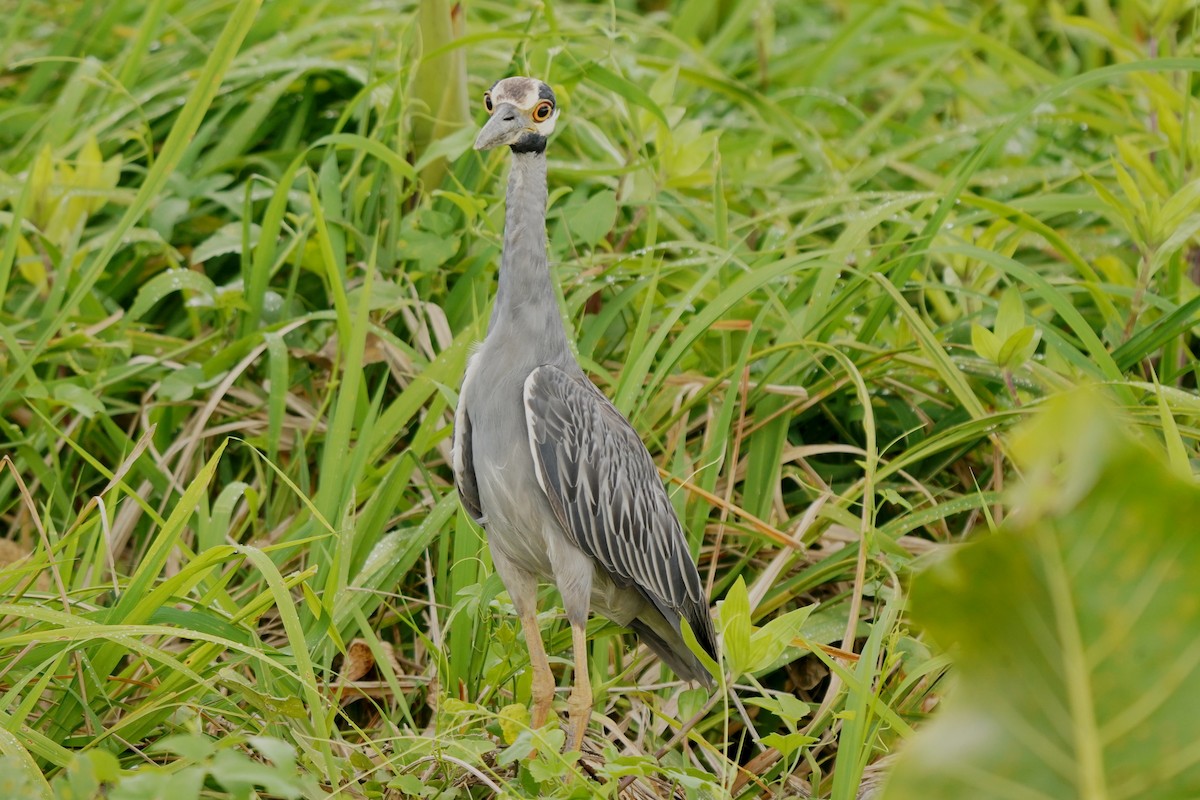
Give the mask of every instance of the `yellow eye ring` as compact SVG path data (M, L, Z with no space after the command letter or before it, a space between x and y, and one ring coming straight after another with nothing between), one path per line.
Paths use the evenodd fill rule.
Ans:
M532 117L534 121L539 123L544 122L549 119L553 111L553 104L547 100L543 100L536 105L532 113Z
M494 110L494 106L492 98L490 92L485 92L483 100L484 100L484 105L487 113L491 114Z

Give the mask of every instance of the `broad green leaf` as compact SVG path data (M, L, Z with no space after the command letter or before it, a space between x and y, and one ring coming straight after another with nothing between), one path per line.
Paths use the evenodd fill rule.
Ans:
M523 760L533 752L534 747L533 736L531 730L525 729L520 732L513 742L503 749L496 757L496 763L501 766Z
M749 599L744 580L740 575L720 605L719 614L722 635L723 649L735 678L749 670L752 657L751 646L751 628Z
M79 798L102 797L101 788L104 784L116 783L120 774L120 765L116 757L107 750L96 748L76 755L65 772L55 780L55 796L63 800L75 800Z
M262 786L269 792L291 800L304 796L307 788L302 780L291 771L280 767L266 765L252 760L238 751L226 749L218 752L212 763L211 776L221 785L232 792L245 796L249 796L248 790L255 786Z
M1000 300L993 330L997 338L1002 342L1008 341L1025 323L1025 312L1019 289L1015 286L1009 286L1003 293Z
M430 271L442 265L455 255L459 247L459 237L447 237L414 228L407 228L396 243L399 256L406 260L416 262L418 269L424 272Z
M419 777L409 774L400 774L388 783L388 788L398 789L405 797L423 797L436 792L436 788L427 786Z
M1017 330L1006 339L999 352L997 360L1000 365L1008 369L1016 369L1026 362L1036 347L1035 333L1036 329L1032 326L1025 326Z
M154 743L148 748L150 752L162 752L171 753L196 762L201 762L211 757L216 751L216 744L212 738L199 734L176 734L161 739Z
M810 706L791 694L779 694L747 698L744 702L767 710L779 717L785 724L788 730L795 731L797 722L810 713Z
M59 383L54 387L53 396L56 401L68 406L86 418L91 419L97 414L103 413L105 408L103 401L94 393L74 383Z
M972 347L981 358L994 362L999 362L1001 344L997 336L991 331L978 324L973 324L971 330Z
M514 744L520 733L528 728L530 720L529 708L522 704L510 704L501 708L498 713L498 719L504 743L510 745Z
M702 131L702 123L698 120L689 120L676 127L671 136L671 145L664 159L665 172L672 185L679 183L684 179L694 175L713 155L713 146L718 136L718 131Z
M1029 505L997 534L965 546L917 577L912 590L913 616L954 658L957 678L938 716L906 747L884 796L888 800L957 798L1194 798L1200 785L1200 761L1194 753L1200 734L1200 599L1195 587L1200 571L1200 539L1180 523L1200 519L1200 486L1175 474L1160 457L1126 438L1124 424L1080 397L1056 402L1033 430L1041 445L1023 447L1029 480L1052 483L1037 493L1048 501Z
M179 402L191 398L199 385L203 383L205 377L202 368L195 364L189 364L167 374L160 383L157 394L159 398L171 402Z
M581 205L564 208L567 225L576 246L593 246L603 238L612 228L616 218L617 209L616 194L610 190L601 190L590 197Z
M790 694L784 694L776 698L779 704L777 712L782 719L793 726L810 713L810 706L795 696Z
M772 733L762 737L761 741L764 746L773 747L786 757L797 751L803 746L817 742L817 738L809 736L796 732L790 732L786 734Z
M805 622L816 605L796 609L774 618L752 633L750 646L751 658L747 671L754 672L775 667L787 648L791 646L800 635Z
M295 767L296 750L293 746L285 741L273 737L261 736L256 736L248 738L249 742L259 754L267 758L278 767L287 770L291 770Z
M194 766L170 772L165 769L151 767L122 779L118 784L104 795L105 800L189 800L201 797L201 790L204 784L205 772L203 768Z
M568 774L571 768L571 762L559 756L557 748L549 752L543 749L538 751L536 758L527 761L526 765L532 778L539 784L546 784L552 781L560 784L569 780Z

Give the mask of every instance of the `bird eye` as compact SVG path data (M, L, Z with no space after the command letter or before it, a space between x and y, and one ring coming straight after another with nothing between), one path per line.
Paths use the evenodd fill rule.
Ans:
M543 100L533 109L532 117L535 122L545 122L551 115L554 107L550 101Z
M483 100L486 111L490 114L493 112L494 108L493 101L490 92L485 92Z

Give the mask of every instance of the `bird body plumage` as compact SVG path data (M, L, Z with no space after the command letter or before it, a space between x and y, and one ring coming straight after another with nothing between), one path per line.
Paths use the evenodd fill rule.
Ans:
M547 262L545 216L547 195L545 154L527 144L550 133L558 111L539 123L536 105L553 104L553 93L541 82L512 77L496 84L486 99L492 118L480 133L477 148L508 144L513 152L506 199L505 234L497 294L486 337L468 363L456 413L454 451L455 482L466 510L484 527L495 564L530 638L537 581L554 581L576 635L577 659L588 614L593 610L634 631L681 677L712 685L711 676L684 644L679 620L687 619L703 649L716 658L716 643L707 602L678 521L649 454L634 429L583 373L570 350Z

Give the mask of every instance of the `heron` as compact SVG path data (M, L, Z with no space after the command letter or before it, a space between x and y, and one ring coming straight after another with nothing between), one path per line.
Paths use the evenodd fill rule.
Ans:
M482 97L488 117L473 145L477 151L507 146L512 154L507 187L503 245L496 296L486 336L467 362L455 415L452 455L455 484L465 511L484 529L494 565L518 614L531 659L531 727L542 728L550 712L556 688L536 617L537 586L543 581L557 586L572 634L574 666L567 704L571 750L580 750L593 708L585 633L592 610L635 633L681 678L712 688L713 676L684 642L680 620L687 620L702 651L717 660L717 643L707 600L681 526L649 452L631 424L585 374L572 353L556 297L546 250L547 166L545 150L559 115L554 90L540 79L511 76L495 83Z

